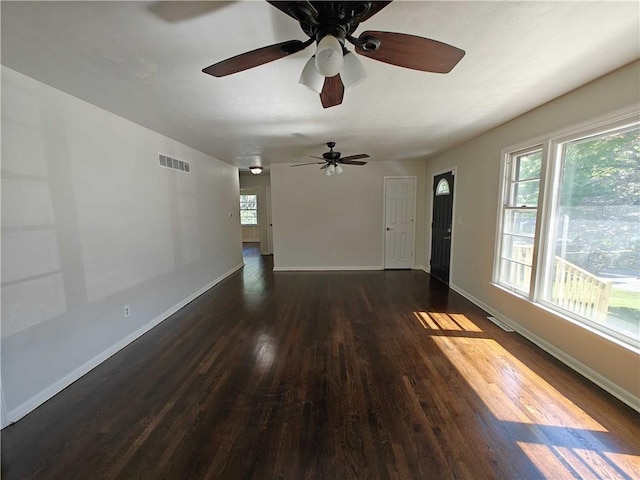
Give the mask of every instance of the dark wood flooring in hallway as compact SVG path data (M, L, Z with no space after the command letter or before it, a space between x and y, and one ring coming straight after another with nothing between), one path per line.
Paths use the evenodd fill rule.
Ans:
M2 431L2 479L333 479L640 478L639 415L516 334L504 332L486 319L487 314L421 271L317 272L272 272L271 258L258 255L254 246L246 246L245 268L223 281L17 423Z

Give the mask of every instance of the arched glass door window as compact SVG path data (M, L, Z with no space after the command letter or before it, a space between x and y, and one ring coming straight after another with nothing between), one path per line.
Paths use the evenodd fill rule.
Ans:
M436 189L435 195L437 196L450 194L450 188L449 183L446 178L442 178L438 183Z

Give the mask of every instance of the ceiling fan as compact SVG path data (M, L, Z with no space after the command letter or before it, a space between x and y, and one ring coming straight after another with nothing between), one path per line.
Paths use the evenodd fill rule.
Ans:
M222 61L205 68L202 72L218 77L222 77L256 67L301 51L316 41L317 47L315 55L311 57L303 69L299 82L319 93L323 107L327 108L342 104L345 88L351 87L366 78L366 71L356 56L346 48L346 41L354 45L356 53L385 63L416 70L438 73L449 73L466 53L462 49L434 40L407 34L379 31L364 31L358 38L351 36L361 23L366 21L389 4L390 1L267 1L273 6L298 21L304 33L310 38L306 41L291 40L253 50Z
M314 162L292 165L293 167L322 164L321 170L325 170L325 174L328 176L335 174L339 174L343 172L341 165L357 165L361 166L367 164L367 162L360 161L358 159L369 158L369 154L358 154L345 157L341 157L341 152L332 151L336 144L336 143L332 141L326 143L330 150L322 154L322 157L310 156L324 161L320 162Z

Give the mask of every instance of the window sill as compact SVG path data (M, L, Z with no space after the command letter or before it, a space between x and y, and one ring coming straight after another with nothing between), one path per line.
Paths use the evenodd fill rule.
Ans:
M586 330L591 333L634 353L640 354L640 342L637 342L632 339L626 340L599 329L589 324L565 314L557 310L542 302L533 301L529 298L521 293L491 281L490 285L521 300L554 316L561 320L567 321L576 326Z

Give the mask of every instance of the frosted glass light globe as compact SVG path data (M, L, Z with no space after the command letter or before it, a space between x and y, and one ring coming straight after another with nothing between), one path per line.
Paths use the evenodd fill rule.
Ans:
M325 77L332 77L336 75L341 71L344 62L341 45L337 38L331 35L325 35L318 44L315 57L315 65L317 70Z

